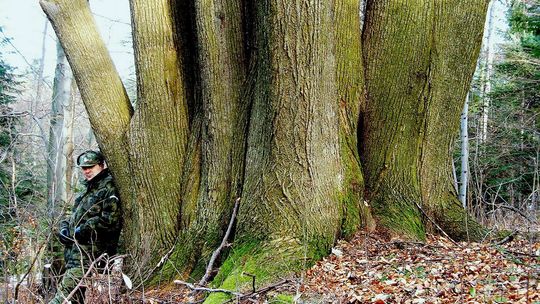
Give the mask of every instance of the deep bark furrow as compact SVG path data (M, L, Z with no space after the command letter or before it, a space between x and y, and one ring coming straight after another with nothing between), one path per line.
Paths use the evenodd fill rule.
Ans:
M363 203L364 183L358 149L358 137L360 114L365 110L365 92L364 87L365 83L362 56L360 24L360 17L358 13L362 1L334 1L334 16L336 67L336 80L338 88L338 98L337 102L339 109L339 129L340 151L343 164L343 193L340 198L343 210L341 234L348 237L357 230L360 226L373 227L369 210Z

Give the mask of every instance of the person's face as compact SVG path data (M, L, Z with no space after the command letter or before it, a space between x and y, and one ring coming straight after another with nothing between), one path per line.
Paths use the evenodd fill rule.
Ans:
M89 167L81 167L81 169L86 180L89 181L102 171L104 168L104 166L100 164Z

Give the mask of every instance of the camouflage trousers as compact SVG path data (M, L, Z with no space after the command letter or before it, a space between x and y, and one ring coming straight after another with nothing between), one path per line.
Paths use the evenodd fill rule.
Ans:
M47 304L62 304L66 298L77 286L81 281L84 275L83 269L80 267L74 267L66 270L56 292L55 297ZM68 299L67 303L80 304L84 304L84 296L85 288L81 284L76 291L72 297Z

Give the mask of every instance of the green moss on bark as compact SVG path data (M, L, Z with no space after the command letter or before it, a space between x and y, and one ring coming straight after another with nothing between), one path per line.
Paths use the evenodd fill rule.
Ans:
M413 195L406 195L405 191L394 190L385 188L384 189L380 189L381 193L375 197L371 203L373 208L374 215L378 222L378 225L390 230L393 234L402 236L408 238L421 240L425 240L425 230L420 211L414 202L415 196Z
M302 241L294 238L281 238L263 242L259 241L254 241L237 246L232 251L230 255L220 269L218 274L212 283L213 287L236 291L245 292L251 290L252 286L252 276L255 276L256 289L262 287L280 278L289 276L299 271L304 270L312 266L314 262L320 259L324 256L328 255L330 249L328 245L333 243L323 237L312 237L311 240ZM209 296L204 303L221 303L226 300L230 299L230 295L216 293Z
M345 210L344 216L341 228L341 233L343 237L347 239L351 238L353 234L357 231L361 224L359 203L356 195L348 191L341 200Z
M344 209L342 225L341 226L341 235L345 238L350 238L358 229L362 224L360 205L364 188L364 183L360 166L357 160L359 158L353 149L357 149L354 145L351 149L351 145L346 141L348 140L342 129L340 139L340 147L343 154L344 180L344 191L339 200Z
M446 197L446 203L441 207L440 205L436 210L435 219L439 226L455 241L480 241L486 236L488 232L486 228L481 225L466 212L454 195L448 194Z

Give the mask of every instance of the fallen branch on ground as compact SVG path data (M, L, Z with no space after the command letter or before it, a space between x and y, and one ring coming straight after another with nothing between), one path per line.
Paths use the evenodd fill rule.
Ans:
M225 293L237 296L245 296L241 293L224 289L216 289L204 287L198 287L193 284L180 280L175 280L174 283L177 284L186 286L192 290L192 291L205 292L216 292Z
M516 230L498 242L497 242L492 245L502 245L511 241L515 238L513 237L519 232Z
M260 289L251 293L240 296L239 295L236 299L232 299L226 302L224 303L226 303L237 300L246 300L262 294L264 294L270 291L288 283L292 281L288 279L283 280L276 283Z

